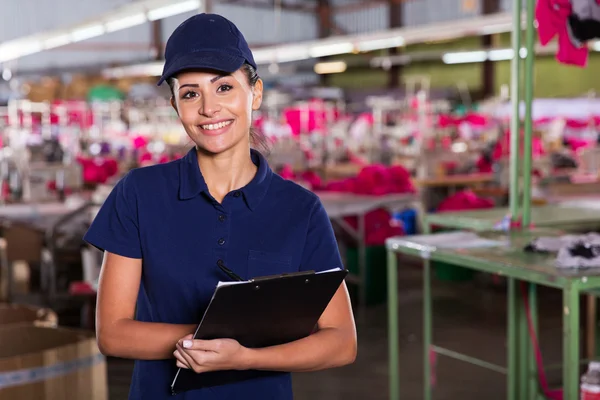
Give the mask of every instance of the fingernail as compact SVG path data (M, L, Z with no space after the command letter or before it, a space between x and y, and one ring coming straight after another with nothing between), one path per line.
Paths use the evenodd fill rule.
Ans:
M192 341L188 340L184 340L183 343L183 347L186 348L191 348L192 346Z

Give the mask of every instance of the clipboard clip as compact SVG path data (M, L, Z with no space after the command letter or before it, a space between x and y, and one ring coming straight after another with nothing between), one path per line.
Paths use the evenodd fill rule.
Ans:
M249 281L255 283L259 283L261 282L275 279L292 277L307 276L311 276L315 274L315 270L311 270L307 271L302 271L298 272L286 273L275 275L266 276L253 278Z

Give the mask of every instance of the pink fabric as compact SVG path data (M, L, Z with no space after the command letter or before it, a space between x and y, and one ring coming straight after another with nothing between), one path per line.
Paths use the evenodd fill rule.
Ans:
M577 48L570 40L567 28L567 19L571 12L571 5L569 0L538 0L536 5L535 16L538 23L538 33L541 45L546 45L556 36L558 36L559 48L556 58L560 62L566 64L584 67L587 63L588 53L587 47Z
M507 129L504 133L501 140L499 140L494 148L492 156L494 160L497 160L507 156L510 154L510 133ZM534 158L536 158L545 155L545 150L543 145L543 141L539 138L532 138L532 153ZM519 143L520 152L522 155L523 149L523 132L521 132Z
M464 190L446 198L438 207L438 212L458 211L480 209L485 209L494 207L493 201L478 196L470 190Z
M365 215L365 243L369 246L379 246L385 244L385 240L390 237L405 235L402 227L394 222L392 217L388 211L384 209L377 209L370 212ZM345 221L355 229L358 229L358 221L357 217L346 217Z
M323 189L327 191L342 192L369 195L383 195L397 193L414 193L415 189L410 178L409 172L402 166L397 166L387 167L380 165L368 165L363 168L356 177L336 181L328 182Z
M83 173L83 179L84 183L97 184L105 183L110 178L114 176L118 173L118 165L115 159L109 158L90 158L78 157L77 162L82 165Z
M279 175L283 178L287 180L291 180L295 178L295 174L293 171L292 167L288 164L285 164L282 169L279 173Z
M595 144L595 141L586 140L572 137L565 140L567 144L571 149L572 151L577 152L578 150L586 148Z
M484 157L482 156L477 160L476 165L477 168L479 173L491 173L493 172L493 168L492 163Z

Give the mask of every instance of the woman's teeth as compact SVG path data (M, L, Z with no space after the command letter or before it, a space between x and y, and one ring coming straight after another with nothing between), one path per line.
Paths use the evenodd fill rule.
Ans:
M233 121L229 120L231 121L226 121L215 124L213 124L201 125L202 129L209 130L214 130L222 128L230 124Z

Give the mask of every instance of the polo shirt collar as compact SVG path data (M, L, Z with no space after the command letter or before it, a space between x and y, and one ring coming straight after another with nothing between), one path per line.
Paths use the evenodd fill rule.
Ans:
M209 193L207 185L202 175L198 164L196 148L194 146L184 157L180 162L179 197L183 200L190 199L198 195L203 192ZM251 148L251 157L253 162L258 168L256 175L248 184L239 190L243 195L247 206L252 210L256 209L266 194L270 184L273 173L266 160L262 154Z

